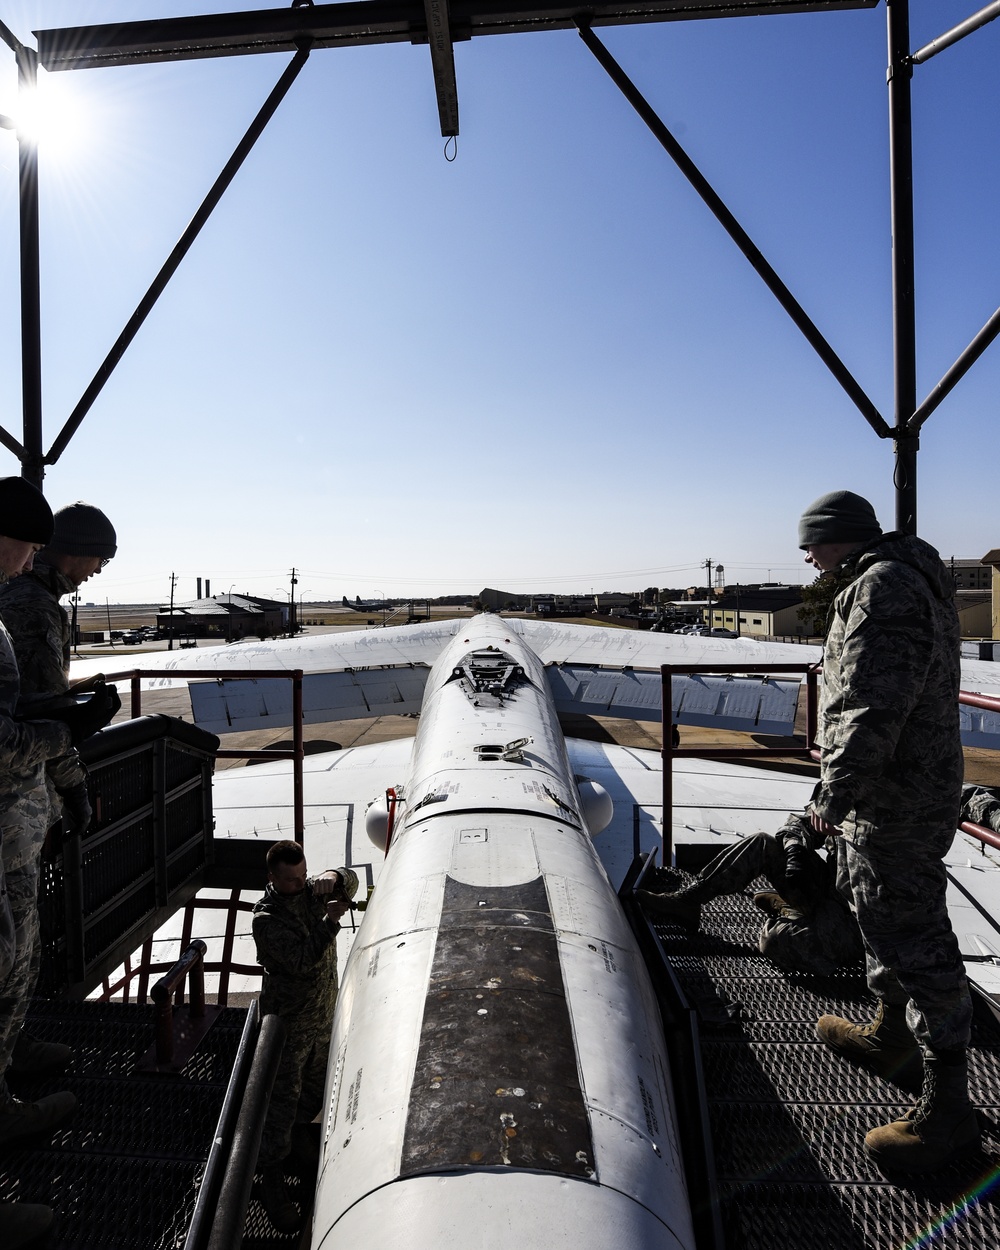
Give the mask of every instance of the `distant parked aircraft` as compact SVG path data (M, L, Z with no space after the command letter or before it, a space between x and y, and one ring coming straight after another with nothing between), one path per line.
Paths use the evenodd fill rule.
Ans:
M391 609L395 606L393 601L385 599L373 600L362 600L356 596L355 600L352 604L345 595L342 599L342 603L344 607L350 610L361 612L370 611L379 611Z

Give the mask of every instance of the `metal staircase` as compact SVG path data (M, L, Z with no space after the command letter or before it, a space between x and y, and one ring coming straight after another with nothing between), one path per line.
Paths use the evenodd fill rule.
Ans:
M57 1210L57 1227L42 1243L47 1250L177 1250L184 1245L247 1013L243 1008L225 1008L177 1077L160 1077L138 1072L135 1065L153 1040L154 1007L130 1004L34 1000L26 1026L37 1038L69 1042L76 1052L70 1071L54 1079L23 1081L15 1090L19 1097L34 1099L63 1088L73 1091L80 1102L75 1117L45 1140L0 1155L0 1201L42 1202ZM299 1237L276 1234L255 1197L247 1214L243 1246L257 1250L298 1246ZM304 1198L300 1187L290 1177L289 1188L296 1200Z

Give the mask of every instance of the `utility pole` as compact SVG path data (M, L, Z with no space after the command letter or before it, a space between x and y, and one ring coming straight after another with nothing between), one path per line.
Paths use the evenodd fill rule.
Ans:
M174 591L176 579L176 574L171 572L170 609L169 637L168 646L169 651L173 650L174 637L173 622L174 600Z
M713 627L712 610L712 574L713 562L711 558L707 558L703 563L703 567L707 568L707 585L708 589L707 596L708 600L707 621L709 629Z
M295 590L298 581L295 566L291 571L291 584L290 601L289 624L290 635L294 636L296 632Z

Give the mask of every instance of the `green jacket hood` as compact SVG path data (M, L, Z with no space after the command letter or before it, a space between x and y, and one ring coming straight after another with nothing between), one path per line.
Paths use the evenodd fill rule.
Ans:
M845 561L844 570L856 577L877 563L885 561L893 561L906 564L915 569L926 581L937 599L946 600L954 597L954 581L936 549L918 537L897 532L891 532L882 536Z

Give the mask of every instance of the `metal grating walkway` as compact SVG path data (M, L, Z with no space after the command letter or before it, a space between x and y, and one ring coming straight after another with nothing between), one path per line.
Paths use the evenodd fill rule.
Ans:
M70 1070L58 1078L11 1084L18 1096L31 1099L65 1088L75 1093L80 1103L74 1118L40 1145L6 1151L0 1158L0 1201L42 1202L53 1207L58 1217L54 1231L39 1244L46 1250L175 1250L183 1245L247 1012L233 1007L221 1013L178 1079L134 1074L134 1064L152 1042L152 1007L94 1002L71 1002L34 1000L26 1024L39 1039L68 1042L76 1053ZM276 1235L254 1196L247 1217L243 1246L256 1250L296 1246L298 1237ZM290 1192L298 1199L297 1184L289 1180Z
M904 1185L889 1184L861 1148L865 1131L900 1114L913 1102L905 1090L870 1075L830 1052L814 1035L814 1023L829 1010L856 1019L869 1019L874 1009L860 967L826 978L784 974L757 953L757 936L763 918L747 895L718 899L702 910L702 930L695 935L669 925L655 929L671 966L697 1016L719 1190L723 1198L727 1250L921 1250L992 1250L1000 1245L1000 1030L983 1004L977 1003L970 1068L971 1092L984 1128L984 1151L932 1176L912 1179Z

